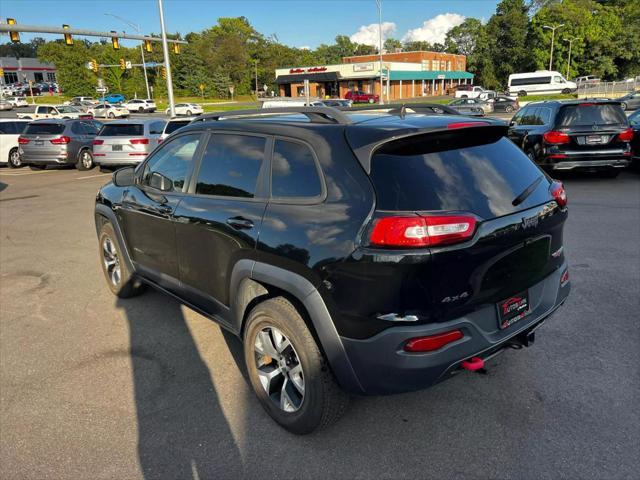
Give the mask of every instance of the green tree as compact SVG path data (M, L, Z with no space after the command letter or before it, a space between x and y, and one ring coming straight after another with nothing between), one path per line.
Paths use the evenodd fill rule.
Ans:
M403 43L403 47L404 51L432 51L432 46L429 42L425 41L409 41Z
M401 49L402 48L402 44L400 40L396 39L390 37L385 40L383 47L387 52L393 52L397 49Z
M90 95L95 95L96 77L90 70L86 68L86 64L91 58L87 42L81 41L76 41L73 45L69 46L65 45L62 40L44 43L37 48L37 56L41 61L53 63L56 67L56 76L59 84L64 94L69 96Z

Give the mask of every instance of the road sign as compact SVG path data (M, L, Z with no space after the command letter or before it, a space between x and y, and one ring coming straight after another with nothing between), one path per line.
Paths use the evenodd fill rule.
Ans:
M125 64L125 68L128 69L132 69L132 65L131 61L126 61Z
M228 89L231 95L235 94L234 93L234 87L232 84Z
M107 92L108 90L108 88L106 87L96 87L96 91L103 94Z
M199 87L199 88L202 92L203 90L204 92L205 86L204 84L200 84Z
M265 94L268 90L268 85L266 84L263 85L263 89L265 92Z
M163 65L162 64L157 62L145 62L145 66L149 68L153 68L159 66Z

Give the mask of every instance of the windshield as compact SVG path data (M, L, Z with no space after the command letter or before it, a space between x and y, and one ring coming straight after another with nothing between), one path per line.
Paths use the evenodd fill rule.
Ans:
M32 123L27 126L23 134L32 135L56 135L62 133L66 127L62 124L36 123Z
M105 136L142 136L144 133L144 126L141 124L105 124L102 128L98 134L98 136L104 137Z
M78 113L78 110L72 107L68 106L61 106L57 108L60 113Z
M558 127L564 127L603 125L618 125L626 123L626 117L621 107L616 104L598 104L584 103L586 104L570 105L564 106L560 111L558 118Z
M508 139L480 131L435 136L426 135L421 139L392 142L387 146L383 146L372 159L371 177L377 193L378 208L382 210L401 211L464 211L474 213L486 219L509 214L548 201L548 181L540 181L522 202L514 206L513 200L541 177L541 171Z

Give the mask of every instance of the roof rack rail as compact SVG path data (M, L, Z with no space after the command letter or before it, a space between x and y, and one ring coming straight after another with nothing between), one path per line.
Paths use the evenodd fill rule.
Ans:
M211 120L218 121L223 118L234 118L279 115L296 113L306 115L312 123L326 123L347 125L353 123L350 117L334 107L295 107L291 106L289 107L263 108L261 109L236 110L224 112L217 112L200 115L194 122Z
M369 105L361 107L337 107L343 111L353 112L366 111L376 111L385 110L391 115L396 115L404 118L407 109L413 110L416 113L426 113L441 114L460 115L460 113L447 105L432 103L404 103L400 104L374 105Z

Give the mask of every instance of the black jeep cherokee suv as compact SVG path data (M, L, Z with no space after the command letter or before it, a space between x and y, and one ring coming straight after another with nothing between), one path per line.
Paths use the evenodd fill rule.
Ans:
M548 171L586 170L599 172L605 176L617 176L620 170L630 164L632 157L630 143L634 135L619 101L597 100L572 100L570 101L547 101L530 103L515 114L511 121L508 136L533 160Z
M506 137L507 126L494 121L479 121L457 115L409 114L405 111L349 113L326 107L291 108L208 115L175 132L139 166L122 169L97 194L95 213L101 262L109 288L121 298L136 295L146 283L165 291L242 338L251 385L268 413L283 427L295 433L307 433L338 418L346 408L347 394L383 394L425 388L460 371L482 369L486 360L509 347L529 346L542 322L566 300L570 287L563 247L563 226L568 214L563 186L549 178Z

